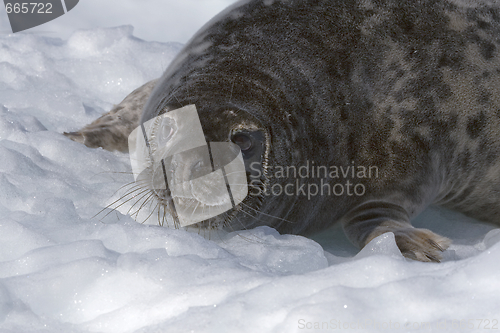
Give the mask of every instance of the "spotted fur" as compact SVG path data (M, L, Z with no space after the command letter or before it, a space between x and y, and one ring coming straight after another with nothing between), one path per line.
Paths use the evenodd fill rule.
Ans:
M397 244L405 256L422 261L438 261L450 241L427 230L412 228L410 220L432 203L439 204L488 222L500 224L500 1L418 0L254 0L239 2L218 16L195 35L159 81L145 107L141 121L146 121L162 113L189 104L196 104L208 141L228 141L231 131L247 119L263 132L263 186L267 188L290 180L271 178L267 167L274 165L304 165L308 160L320 165L340 165L377 166L380 177L363 181L367 191L365 196L320 196L310 200L293 196L274 196L246 199L246 207L255 208L257 213L240 207L226 223L230 228L249 227L265 224L287 233L307 234L321 230L340 220L349 238L360 247L384 232L394 232ZM319 179L300 179L301 183L320 183ZM228 111L246 116L233 118Z

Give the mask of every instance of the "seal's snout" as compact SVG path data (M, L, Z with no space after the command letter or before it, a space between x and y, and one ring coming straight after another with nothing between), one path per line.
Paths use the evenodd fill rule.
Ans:
M212 165L207 165L207 161L206 161L200 156L195 159L195 160L190 162L188 166L190 173L190 178L193 179L198 178L206 174L206 170L212 167L210 166Z
M185 226L208 220L228 211L244 200L248 193L245 167L240 147L232 142L207 142L200 121L197 110L194 104L162 114L144 123L133 131L129 138L130 156L135 179L142 181L163 204L167 201L171 214L177 216L180 226Z
M200 178L214 171L210 159L209 152L206 147L200 147L191 150L173 155L171 158L166 158L165 163L169 179L172 184L179 184Z

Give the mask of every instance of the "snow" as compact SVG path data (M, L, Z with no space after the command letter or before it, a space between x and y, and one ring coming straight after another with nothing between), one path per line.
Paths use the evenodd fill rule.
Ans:
M127 203L118 210L99 212L119 197L122 186L133 181L128 155L87 148L64 137L61 133L78 129L108 110L141 84L160 76L182 45L175 43L148 42L135 37L131 26L78 30L65 40L35 34L2 34L0 40L0 332L328 332L332 331L471 332L493 331L500 329L500 231L494 227L443 209L429 208L413 223L451 238L454 242L440 264L415 262L402 258L391 233L374 240L360 252L349 243L338 226L311 239L299 236L281 235L267 227L233 233L215 232L208 235L138 223L125 213L133 204Z
M52 37L67 39L77 29L89 29L97 27L111 27L125 25L132 25L136 28L135 34L138 38L154 41L167 42L174 41L184 43L205 23L222 10L237 0L104 0L80 0L76 7L61 17L42 25L28 30L30 32ZM3 4L0 8L0 33L11 31Z

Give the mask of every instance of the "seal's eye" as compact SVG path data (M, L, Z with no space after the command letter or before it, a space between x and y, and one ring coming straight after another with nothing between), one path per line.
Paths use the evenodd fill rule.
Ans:
M240 147L241 151L245 151L249 150L252 146L252 138L248 135L244 133L237 133L232 136L231 140Z

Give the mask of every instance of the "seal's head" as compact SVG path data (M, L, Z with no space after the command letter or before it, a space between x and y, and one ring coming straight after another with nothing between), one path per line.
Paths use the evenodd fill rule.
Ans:
M270 149L267 145L269 133L259 120L253 116L234 107L230 108L215 109L213 117L200 121L204 114L198 111L196 105L189 105L178 109L169 110L144 123L130 135L131 158L137 182L151 190L151 199L155 200L174 217L176 226L189 226L194 224L203 228L216 228L228 224L244 206L253 210L252 217L261 207L262 195L248 195L249 183L260 193L265 185L264 169Z
M184 220L196 221L195 227L211 229L225 227L232 229L249 228L264 224L286 223L287 208L294 206L281 199L265 198L263 193L278 180L268 177L268 166L276 164L291 165L294 155L297 161L301 154L291 154L293 145L284 140L283 132L290 131L291 127L287 117L283 118L280 104L268 89L242 77L224 77L214 74L204 73L200 75L185 76L174 89L169 89L170 94L164 97L164 103L151 119L144 118L143 127L148 141L151 157L146 172L142 174L140 182L151 190L152 198L171 214L179 225L193 225ZM215 151L220 143L229 143L221 152ZM234 164L239 155L241 168ZM199 216L206 216L203 220L199 222ZM297 200L291 196L290 200Z

